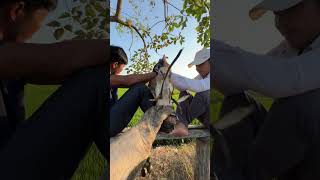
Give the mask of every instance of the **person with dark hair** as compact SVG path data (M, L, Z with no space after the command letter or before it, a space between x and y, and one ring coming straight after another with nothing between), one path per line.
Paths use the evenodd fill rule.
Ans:
M54 10L57 4L57 0L1 0L0 5L0 126L0 179L18 180L23 179L70 179L82 159L93 142L97 145L102 154L107 157L107 148L109 144L107 136L107 99L108 83L107 66L109 54L109 42L105 40L93 40L71 41L49 44L25 44L39 29L50 11ZM26 83L37 84L56 84L61 85L29 118L25 120L24 87Z
M128 59L127 55L124 50L120 47L116 46L112 46L111 44L110 49L111 57L112 57L110 61L110 64L117 63L125 65L129 64L128 63Z
M210 49L204 48L197 52L192 62L187 66L190 68L195 65L198 75L193 79L191 79L175 73L172 74L170 79L174 87L180 91L179 98L186 97L188 96L188 98L182 102L179 103L179 107L176 111L176 118L175 116L176 123L174 129L171 134L175 136L186 136L189 134L188 130L188 126L192 121L193 119L197 119L208 129L210 125L210 118L209 114L210 104ZM194 96L189 92L193 92L196 94Z
M112 137L116 136L119 133L128 125L138 108L140 107L143 112L146 112L150 107L154 106L154 102L149 100L154 98L151 92L145 84L150 81L156 77L160 69L164 65L159 62L154 66L153 71L149 73L141 74L120 75L124 67L128 62L127 56L124 50L120 47L115 46L111 46L110 49L111 53L110 68L110 96L109 100L110 104L110 115L109 124L110 122L109 136ZM129 90L118 100L117 89L119 88L129 88Z
M272 11L275 18L275 26L284 38L280 44L266 55L256 55L215 40L211 41L214 55L212 85L225 95L219 116L223 116L238 108L249 106L253 106L255 110L238 124L226 129L220 133L225 137L215 139L213 158L213 169L220 180L268 180L272 179L287 180L315 180L320 179L320 172L318 168L320 164L319 152L320 148L320 115L319 111L320 105L320 84L319 71L320 63L319 59L320 55L320 24L316 22L320 19L320 11L319 0L264 0L251 9L249 14L252 20L257 20L268 11ZM269 111L250 95L247 90L255 91L275 99ZM224 158L222 150L225 146L224 139L229 146L229 162Z
M13 3L23 3L25 7L26 10L32 10L42 8L49 10L47 11L52 11L56 9L58 2L58 0L42 0L44 1L36 0L2 0L0 3L0 5L9 5Z
M124 68L128 63L127 55L121 47L114 46L110 46L111 57L110 62L110 74L113 75L120 75ZM118 88L116 87L111 87L110 90L110 105L113 105L118 99Z

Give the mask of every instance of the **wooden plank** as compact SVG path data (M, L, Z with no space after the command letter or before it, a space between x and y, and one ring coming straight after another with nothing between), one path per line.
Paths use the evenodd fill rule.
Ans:
M185 136L178 137L168 134L158 134L156 138L156 140L173 139L178 139L195 138L203 138L208 137L210 136L210 132L206 129L195 129L191 128L193 129L189 129L189 135Z
M188 125L188 129L206 129L205 126L201 125Z
M196 143L196 154L194 174L194 179L197 180L203 180L210 179L210 137L206 137L202 138L197 138Z
M204 128L204 126L200 125L190 125L188 126L189 134L190 135L186 136L176 137L172 135L168 134L157 134L156 140L173 139L181 139L194 138L198 138L209 137L210 135L210 133L208 129ZM131 128L127 127L120 133L123 133Z

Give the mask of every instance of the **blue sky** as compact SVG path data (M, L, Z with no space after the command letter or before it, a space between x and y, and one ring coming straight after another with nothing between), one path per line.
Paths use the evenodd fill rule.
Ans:
M167 48L163 49L157 53L150 51L151 56L150 61L156 61L164 55L164 54L169 57L169 62L171 62L181 48L185 48L181 55L179 59L173 67L172 71L191 78L196 77L197 73L194 68L188 68L187 66L194 58L195 54L198 50L203 49L201 45L197 43L197 34L195 30L197 24L196 19L190 18L187 24L187 27L182 31L182 35L185 36L185 41L183 45L178 44L176 45L172 45ZM140 7L143 11L139 17L144 17L148 16L148 20L143 21L152 24L162 19L163 19L163 6L160 0L156 1L156 7L152 9L149 4L149 1L145 2L142 0L138 0L139 4ZM123 47L130 57L129 49L131 44L132 37L130 33L119 33L116 29L116 23L110 23L110 40L111 44ZM131 4L128 3L128 1L123 1L123 6L122 13L123 19L127 18L131 19L135 14ZM134 50L141 48L143 45L142 41L138 37L134 37L134 42L131 49L132 55ZM181 9L183 2L182 0L176 1L171 1L172 4ZM116 0L111 0L111 14L114 14L116 6ZM175 8L169 7L168 14L175 14L180 13ZM163 23L154 28L154 32L159 32L163 27Z
M164 54L169 57L169 62L171 62L181 48L185 48L181 55L179 59L173 67L172 71L191 78L196 77L197 73L194 68L188 68L187 65L189 63L194 59L195 54L198 50L203 49L201 45L197 43L197 34L195 30L197 23L195 19L189 18L187 26L182 32L183 36L185 36L185 41L183 45L172 45L167 48L163 49L156 54L155 52L149 52L151 55L150 61L156 61L164 55ZM116 29L116 24L111 22L110 29L110 38L111 44L122 46L127 52L129 56L130 54L128 50L131 43L131 35L124 33L118 33ZM149 23L155 22L162 18L163 20L163 11L162 0L156 0L156 7L150 12L151 7L147 4L149 1L140 4L143 10L142 17L149 16L150 20ZM38 33L36 33L32 39L28 42L37 43L51 43L56 42L52 34L53 30L47 26L43 26ZM46 20L45 24L50 21L57 18L62 12L66 11L66 7L70 7L72 3L64 0L58 2L58 7L55 11L51 12ZM128 4L129 0L125 0L123 3L123 17L127 18L135 15L131 5ZM143 46L142 42L139 38L135 38L133 44L132 51L140 48ZM171 1L172 4L181 9L183 0L178 0L176 1ZM111 13L113 13L116 5L116 0L111 0ZM178 11L170 7L169 8L169 14L175 13L173 14L179 13ZM159 28L155 28L156 32L162 29L163 24L159 24ZM136 0L133 2L142 2L147 0Z

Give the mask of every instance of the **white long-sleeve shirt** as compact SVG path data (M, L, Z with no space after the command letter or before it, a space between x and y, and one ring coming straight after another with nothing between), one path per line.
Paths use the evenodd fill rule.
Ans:
M231 94L251 90L258 92L270 97L277 98L292 96L311 90L320 88L319 68L320 66L320 37L315 41L299 56L297 51L291 49L283 43L266 56L253 54L242 50L238 48L232 47L224 43L215 40L211 41L213 44L213 56L214 60L213 69L214 73L212 79L216 88L225 94Z
M200 92L206 91L210 89L210 74L209 74L204 78L201 77L201 75L196 76L194 79L192 79L179 75L175 73L172 73L171 76L171 81L174 87L181 91L189 90L197 93Z

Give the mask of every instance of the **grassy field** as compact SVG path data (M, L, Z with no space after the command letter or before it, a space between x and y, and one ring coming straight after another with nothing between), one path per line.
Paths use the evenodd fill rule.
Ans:
M94 145L93 145L86 156L82 161L72 179L73 180L92 180L99 179L103 171L106 167L106 162L100 153ZM26 112L28 118L42 103L57 87L55 86L40 86L28 85L26 88L26 108L27 106ZM141 110L139 109L134 116L131 122L130 122L129 126L133 126L140 120L143 114ZM126 89L119 89L119 98L126 92ZM174 97L177 98L179 94L175 93Z
M95 146L93 145L86 156L82 161L77 170L72 180L94 180L99 178L103 171L106 167L106 162ZM26 98L27 116L30 116L42 103L57 87L55 86L38 86L28 85L26 88ZM222 99L222 95L214 91L213 92L211 98L212 105L211 106L211 111L212 119L214 122L217 118L218 113L220 109ZM139 109L134 116L132 120L128 126L132 126L136 124L141 118L143 114L141 110ZM273 100L259 96L256 98L265 105L265 107L269 108ZM126 89L119 89L119 98L126 92ZM174 98L177 99L178 97L178 92L174 92ZM192 123L196 124L199 122L195 121Z
M106 162L100 153L95 146L96 145L93 145L86 156L82 161L72 179L73 180L98 180L101 175L103 171L103 169L106 169ZM27 116L30 116L42 103L57 87L55 86L36 86L28 85L26 88L26 105L27 109L26 110Z

